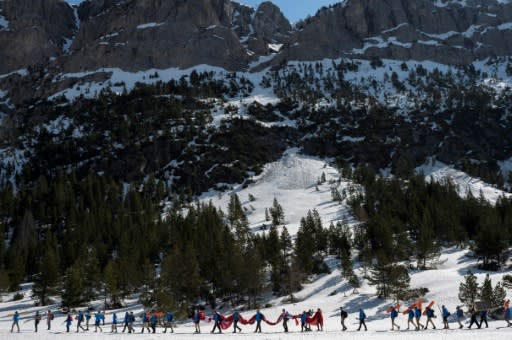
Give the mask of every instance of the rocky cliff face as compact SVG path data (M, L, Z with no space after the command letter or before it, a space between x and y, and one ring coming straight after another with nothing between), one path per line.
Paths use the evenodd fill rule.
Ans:
M377 57L402 60L430 60L448 64L466 64L478 59L512 54L512 3L507 0L469 0L465 1L447 0L347 0L337 5L321 10L318 14L300 25L298 30L276 63L284 59L313 60L329 57L333 58L343 56L355 58L368 58Z
M0 48L0 74L6 73L40 63L47 63L50 58L60 56L67 39L71 38L76 27L72 8L66 3L61 0L2 0L0 4Z

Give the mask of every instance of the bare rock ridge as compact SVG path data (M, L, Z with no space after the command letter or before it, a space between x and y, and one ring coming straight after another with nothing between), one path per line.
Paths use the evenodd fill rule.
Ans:
M313 60L343 56L351 58L372 58L376 57L403 60L431 60L446 64L468 64L475 60L496 56L512 55L512 2L508 0L468 0L464 1L450 0L347 0L330 8L325 8L297 28L297 32L275 62L285 59L292 60Z
M222 67L229 70L247 70L252 62L263 56L275 53L272 64L277 65L287 60L314 60L339 57L431 60L447 64L466 64L478 59L496 56L512 55L512 0L346 0L338 4L319 10L317 14L292 27L279 8L270 2L264 2L256 9L228 0L91 0L83 2L79 7L72 7L63 0L0 0L0 75L24 68L43 70L54 73L94 70L104 67L117 67L131 71L154 68L187 67L204 64Z

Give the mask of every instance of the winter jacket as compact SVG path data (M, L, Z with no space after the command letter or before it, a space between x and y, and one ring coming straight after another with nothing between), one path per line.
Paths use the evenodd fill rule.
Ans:
M114 312L112 322L113 324L117 324L118 320L116 312L115 314Z
M84 320L84 315L82 311L79 311L78 318L77 318L79 322L85 321Z
M457 309L457 310L456 314L458 318L462 318L464 316L464 312L463 312L462 308L461 308Z
M416 318L420 318L422 315L422 313L420 309L418 308L416 309L415 310L415 316Z
M131 318L129 313L127 312L126 311L124 318L124 323L126 324L130 322Z
M394 308L391 312L390 316L394 319L395 318L398 316L398 311L395 309Z
M195 323L199 323L200 321L200 314L201 313L197 312L193 314L195 315L194 316L193 318Z
M99 313L95 314L95 322L96 324L100 324L101 320L101 315L102 314Z
M166 321L168 322L172 322L173 320L173 316L172 312L167 312L166 315Z
M450 314L446 307L443 307L442 310L442 314L443 318L447 318L451 315Z
M221 317L219 313L216 312L215 314L214 312L213 319L215 322L219 322L221 321Z
M304 314L303 312L301 316L300 320L301 318L301 323L304 324L306 323L307 319L307 314L305 311Z
M263 319L263 314L261 312L257 312L256 315L256 321L262 321Z
M359 320L365 321L364 320L366 319L366 315L363 310L360 310L359 315Z
M16 313L13 315L13 322L18 323L20 319L19 313L18 312L14 312Z
M87 311L85 314L85 316L86 320L90 320L91 319L91 315L90 312Z
M155 313L153 313L150 317L150 322L152 325L156 325L158 321L158 319Z
M409 320L413 320L415 316L415 312L414 310L410 310L408 314L408 318Z
M239 314L236 310L233 314L233 319L234 321L238 321L239 319Z
M71 326L72 322L72 320L73 320L71 315L69 315L66 320L66 325L67 327Z
M426 314L428 318L433 318L434 316L434 310L432 309L428 309Z

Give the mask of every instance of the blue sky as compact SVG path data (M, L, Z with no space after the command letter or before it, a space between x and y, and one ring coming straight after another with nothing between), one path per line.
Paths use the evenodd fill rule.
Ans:
M285 15L291 22L295 22L300 19L304 18L308 15L313 15L320 7L336 3L341 1L339 0L272 0L275 4L279 6ZM240 0L236 2L244 3L253 7L257 7L259 3L263 2L265 0ZM76 4L81 2L84 0L66 0L70 3Z

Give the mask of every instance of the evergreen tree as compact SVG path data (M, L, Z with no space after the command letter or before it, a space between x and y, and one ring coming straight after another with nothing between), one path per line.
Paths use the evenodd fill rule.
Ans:
M503 287L507 289L512 289L512 275L508 274L506 275L504 275L502 281L503 279Z
M490 306L493 302L493 291L492 282L490 277L489 274L487 274L481 287L480 292L480 300L484 302Z
M62 301L62 305L69 308L73 307L78 306L83 302L82 293L83 285L82 287L81 270L76 265L72 265L74 266L69 267L66 273L63 284L63 289L61 295Z
M460 301L468 306L473 305L476 300L479 296L479 287L476 276L469 270L464 277L464 282L461 282L459 286L459 291L458 296Z
M121 293L120 280L119 266L115 261L111 260L106 266L103 272L104 283L105 293L105 298L109 297L111 306L118 306L120 302Z
M47 237L45 252L40 262L39 269L39 273L34 278L33 291L33 295L37 300L40 305L47 305L49 302L49 296L53 295L57 293L57 285L59 278L58 262L53 237L50 233Z
M503 287L501 282L498 282L495 287L493 291L492 304L494 306L501 306L507 295L506 291Z
M281 205L278 203L277 198L274 197L273 204L269 211L272 223L272 225L276 226L280 225L284 223L284 211Z
M250 233L249 224L245 213L242 207L239 199L237 194L232 194L230 197L230 201L228 204L228 220L231 227L234 233L235 239L243 250L247 246L250 239Z

